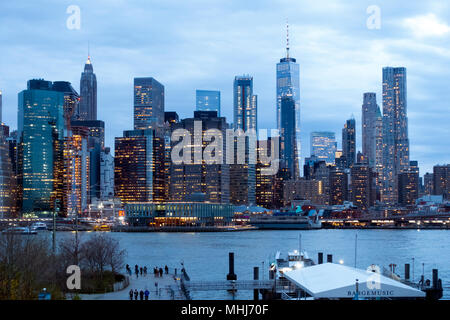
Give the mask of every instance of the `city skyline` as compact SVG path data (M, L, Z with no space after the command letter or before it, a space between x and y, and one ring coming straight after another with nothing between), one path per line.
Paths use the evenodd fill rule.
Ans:
M98 118L106 122L106 146L113 146L113 139L131 127L133 106L132 89L134 77L154 77L166 87L166 111L178 111L181 119L190 116L195 107L195 90L208 87L222 91L222 112L229 122L232 118L232 80L235 75L247 73L254 77L254 92L258 93L258 128L276 128L275 65L285 52L285 17L289 16L290 32L290 51L300 65L300 89L302 93L302 159L309 154L308 138L311 131L332 131L336 133L339 149L341 124L354 112L356 120L357 150L361 150L361 105L363 92L375 92L381 98L381 68L387 66L405 66L408 71L408 113L411 153L410 158L419 161L420 173L431 172L434 164L448 162L448 154L445 137L448 133L446 117L448 94L443 90L447 78L438 78L446 72L448 55L439 51L448 40L444 12L437 3L425 5L413 4L400 15L401 27L394 36L386 36L395 26L392 13L395 5L382 5L382 25L380 30L369 30L365 25L367 3L350 7L335 2L337 8L348 10L345 14L356 15L335 31L329 30L331 26L340 26L335 19L324 24L328 34L319 32L310 18L305 20L305 12L312 11L312 16L330 17L331 13L305 3L298 6L298 16L293 17L283 10L268 11L273 7L265 2L259 6L261 16L273 18L264 30L268 40L263 39L254 31L263 28L261 20L244 9L238 14L249 15L254 23L237 39L232 37L232 32L215 34L209 40L224 41L236 46L244 40L257 45L259 49L256 59L252 50L239 52L238 58L227 50L220 54L211 55L213 48L199 46L211 58L202 61L209 72L193 72L199 62L188 49L187 56L174 56L168 52L172 65L162 63L160 67L149 61L159 57L168 45L179 46L174 41L184 37L171 29L179 26L174 23L160 49L156 46L147 52L136 42L141 36L132 37L127 44L120 40L118 47L122 57L113 64L105 42L96 37L109 34L105 27L89 24L89 18L96 5L86 6L81 2L82 25L80 30L68 30L64 24L67 17L64 5L54 7L61 11L59 19L46 17L48 25L40 26L37 31L46 45L45 50L31 39L25 44L20 42L34 54L22 58L21 64L15 64L16 58L11 55L18 46L9 40L10 45L5 50L4 60L0 61L3 76L0 80L0 89L3 93L4 122L13 129L17 129L17 95L29 79L42 78L54 81L70 81L79 93L77 85L87 54L87 40L91 42L91 56L98 82ZM52 44L53 38L46 38L39 30L61 25L55 32L54 37L71 36L76 44L72 52L62 52L57 44ZM424 15L429 23L438 23L444 30L442 34L433 33L436 27L411 29L411 20ZM370 51L359 50L352 56L360 60L342 63L329 70L331 63L342 62L352 49L350 42L362 38L361 47ZM117 24L127 30L128 24L117 20L118 3L105 10ZM198 45L209 33L200 33L199 24L188 24L191 29L199 31L190 42ZM317 47L326 43L330 36L333 40L324 51L339 53L337 58L321 54ZM193 66L182 75L173 72L175 67L179 67L182 59ZM414 52L400 52L395 43L395 38ZM15 10L14 4L0 4L5 15ZM420 62L413 62L419 50L422 56ZM166 8L155 8L163 13L174 5L168 4ZM23 8L25 16L34 5L28 5ZM217 62L218 58L229 70L222 69ZM42 59L39 68L33 61L38 58ZM417 39L422 41L414 47L410 46ZM231 14L225 7L215 8ZM348 36L343 35L346 30L354 30ZM439 56L445 61L432 62ZM10 65L20 65L14 72ZM212 24L225 23L225 18ZM127 13L134 6L126 6ZM432 76L423 74L432 70ZM345 40L342 45L336 44L341 40Z

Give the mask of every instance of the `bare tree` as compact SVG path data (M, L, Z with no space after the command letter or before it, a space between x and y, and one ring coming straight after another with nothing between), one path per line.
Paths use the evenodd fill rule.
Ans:
M109 269L114 272L123 267L125 256L125 250L121 250L118 241L107 235L103 234L95 234L82 244L81 249L83 256L83 264L92 272L102 275L105 270Z

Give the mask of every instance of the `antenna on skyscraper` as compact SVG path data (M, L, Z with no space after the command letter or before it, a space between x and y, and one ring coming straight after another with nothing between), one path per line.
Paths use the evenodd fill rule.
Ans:
M287 32L286 37L287 35L286 40L286 58L289 58L289 26L288 19L286 19L286 30Z
M87 63L91 64L90 63L90 44L88 40L88 59Z

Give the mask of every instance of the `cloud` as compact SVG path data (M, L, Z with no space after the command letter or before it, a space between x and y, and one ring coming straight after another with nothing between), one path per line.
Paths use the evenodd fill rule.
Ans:
M25 88L27 80L34 77L70 81L77 90L87 51L87 43L90 42L92 60L98 83L98 116L106 125L106 145L114 147L114 139L132 127L133 77L152 76L164 84L166 92L166 111L178 111L181 118L192 116L195 103L195 89L216 89L221 91L223 114L232 122L232 85L234 76L245 73L254 75L254 92L258 95L258 120L260 128L273 128L275 124L275 65L285 53L285 21L289 17L291 53L300 65L302 149L304 157L309 155L309 135L312 130L334 130L339 143L344 122L353 112L357 122L357 144L360 149L360 127L362 96L364 92L376 92L381 107L381 69L387 65L408 67L408 103L411 158L419 161L422 172L431 170L433 163L447 163L450 159L448 132L450 92L448 88L450 69L450 41L445 21L449 21L449 6L443 2L430 0L411 3L405 0L392 1L380 3L382 24L380 30L369 30L366 26L366 8L373 3L365 0L352 3L335 0L313 1L289 0L257 1L210 1L202 0L184 1L121 0L77 1L81 9L81 30L66 29L67 7L74 1L42 0L38 3L33 1L0 1L0 42L2 46L0 57L0 88L3 92L4 121L14 129L17 122L17 93Z
M405 18L403 21L403 26L410 29L415 37L420 37L418 38L427 37L438 37L446 35L450 33L450 26L440 20L434 13L430 13L425 15L421 15L409 18Z

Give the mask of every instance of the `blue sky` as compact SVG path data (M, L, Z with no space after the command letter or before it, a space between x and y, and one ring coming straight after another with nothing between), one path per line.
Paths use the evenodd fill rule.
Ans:
M232 120L232 83L235 75L249 74L254 76L254 91L258 96L258 128L275 128L275 65L285 54L285 22L289 18L291 53L300 65L301 117L303 156L309 156L309 135L311 131L328 130L335 131L340 148L341 131L346 119L353 114L357 122L357 146L360 150L362 94L369 91L377 93L377 101L381 107L381 74L383 66L403 66L407 68L409 134L412 160L418 160L422 174L438 163L449 163L450 157L450 5L441 1L340 1L332 0L310 1L233 1L205 1L201 0L181 1L131 1L113 0L69 1L54 0L28 1L0 1L0 89L3 93L3 121L13 129L17 128L17 93L26 88L26 81L32 78L70 81L79 92L79 79L87 57L88 41L98 84L98 118L106 122L106 145L114 147L114 136L121 136L123 130L132 129L133 101L133 77L152 76L165 85L167 111L177 111L182 118L193 115L196 89L221 90L223 115ZM81 29L69 30L66 25L68 5L78 5L81 11ZM365 9L376 4L381 10L381 29L370 29L365 25L369 15Z

